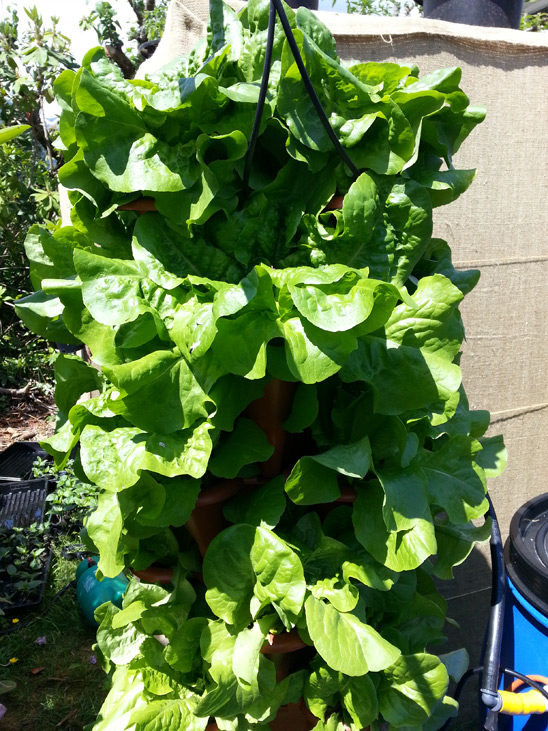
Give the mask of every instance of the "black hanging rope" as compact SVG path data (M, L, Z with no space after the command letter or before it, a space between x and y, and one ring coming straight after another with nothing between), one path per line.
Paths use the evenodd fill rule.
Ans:
M255 150L261 122L266 96L270 74L274 40L276 19L276 9L272 1L270 4L266 47L264 64L259 97L247 151L243 180L244 190L247 190L250 172Z
M281 0L270 0L275 6L295 61L300 72L306 89L315 108L321 122L333 145L345 163L356 177L359 175L359 171L343 147L328 120L320 101L317 96L309 76L307 72L284 9Z
M252 130L249 141L243 179L244 189L247 189L251 167L258 137L268 86L273 48L276 17L276 13L279 16L286 38L308 94L313 104L319 119L322 124L334 147L344 162L356 178L359 174L359 170L341 144L336 134L331 126L307 72L281 0L270 0L270 5L267 42L264 65L259 97Z

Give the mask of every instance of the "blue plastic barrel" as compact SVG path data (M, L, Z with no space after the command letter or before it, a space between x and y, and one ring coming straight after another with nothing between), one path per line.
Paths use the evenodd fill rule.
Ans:
M501 668L507 668L529 675L539 675L548 677L548 494L544 494L530 501L520 508L512 519L506 557L508 576L505 619L501 657ZM499 731L548 731L548 712L540 715L522 716L508 716L501 714L499 720ZM500 687L508 687L514 677L505 676Z

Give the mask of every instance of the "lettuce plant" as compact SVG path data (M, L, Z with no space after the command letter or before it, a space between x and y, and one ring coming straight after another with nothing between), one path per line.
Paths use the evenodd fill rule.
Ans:
M173 590L132 580L121 609L102 606L97 644L114 680L94 731L172 729L202 731L214 720L221 731L267 729L281 706L303 699L321 731L391 728L436 729L456 710L446 688L466 664L462 653L439 657L432 650L442 641L447 609L432 580L449 578L490 526L476 524L486 511L486 479L504 468L502 439L485 436L490 414L468 409L458 358L465 335L458 305L478 281L478 271L455 271L447 243L432 237L432 210L465 192L475 171L454 169L453 154L483 116L460 89L460 69L447 69L419 78L418 69L389 64L340 62L331 33L308 10L287 11L294 38L330 123L360 174L352 176L317 118L281 28L277 24L267 98L248 181L244 172L265 54L269 6L267 0L251 0L239 15L213 0L208 38L190 53L143 81L124 79L99 48L88 53L79 72L63 71L56 84L65 161L58 176L70 194L72 227L33 226L26 243L36 293L18 302L18 312L28 326L50 340L87 346L99 370L68 354L56 360L57 432L46 444L60 466L75 451L77 468L100 490L98 506L87 522L88 535L100 553L100 571L107 576L161 562L175 566ZM214 539L202 560L185 527L201 490L225 479L254 477L274 448L246 411L274 377L294 385L293 407L284 425L296 453L285 473L236 495L223 507L228 526ZM289 630L305 643L286 677L276 680L276 662L260 650ZM140 215L131 209L142 199L152 199L155 209ZM335 194L343 196L342 207L325 210ZM351 504L336 503L342 491L356 496Z

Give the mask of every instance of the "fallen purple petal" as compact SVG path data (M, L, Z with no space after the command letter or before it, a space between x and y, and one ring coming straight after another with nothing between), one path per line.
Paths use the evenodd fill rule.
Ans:
M94 654L90 656L89 661L92 664L96 664L97 662L97 658L95 654Z
M0 704L0 721L4 716L5 714L7 709L6 708L3 704Z
M46 636L41 636L36 638L35 643L36 644L41 646L46 644Z

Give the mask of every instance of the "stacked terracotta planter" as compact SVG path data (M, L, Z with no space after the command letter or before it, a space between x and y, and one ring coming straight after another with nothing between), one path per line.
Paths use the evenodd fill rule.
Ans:
M290 413L296 384L273 379L266 387L264 395L250 404L246 411L245 415L256 423L265 433L274 450L272 456L261 465L261 484L275 477L288 467L284 458L284 454L287 443L287 434L282 425ZM267 644L263 646L261 653L271 656L276 666L276 678L278 682L288 675L299 661L300 652L307 647L294 628L291 632L278 635L269 635ZM289 704L280 708L275 720L269 724L273 731L311 731L319 720L310 713L302 700L301 702ZM214 731L218 728L216 722L207 726L206 731ZM244 489L253 489L247 481L242 481Z
M254 489L283 473L287 475L296 460L302 456L288 440L288 435L283 426L290 413L297 383L285 382L275 378L266 385L263 396L251 403L243 414L261 428L273 448L272 456L260 465L260 476L249 479L222 480L210 487L202 488L191 516L184 526L194 540L203 559L210 544L228 525L223 514L223 505L238 493ZM278 682L298 667L302 652L306 652L307 645L299 636L296 628L290 632L278 635L270 635L261 652L270 656L276 666L276 678ZM302 700L298 703L292 703L281 707L274 721L270 722L271 731L310 731L319 723ZM168 585L173 582L174 570L170 568L152 566L144 570L134 571L135 575L145 582ZM152 198L143 198L120 206L120 210L134 211L139 215L157 210ZM352 503L356 498L355 489L343 486L337 503ZM326 207L326 211L342 208L343 196L335 196ZM318 512L324 516L334 505L317 505ZM206 727L206 731L217 731L218 727L214 721ZM196 578L201 581L201 572Z

